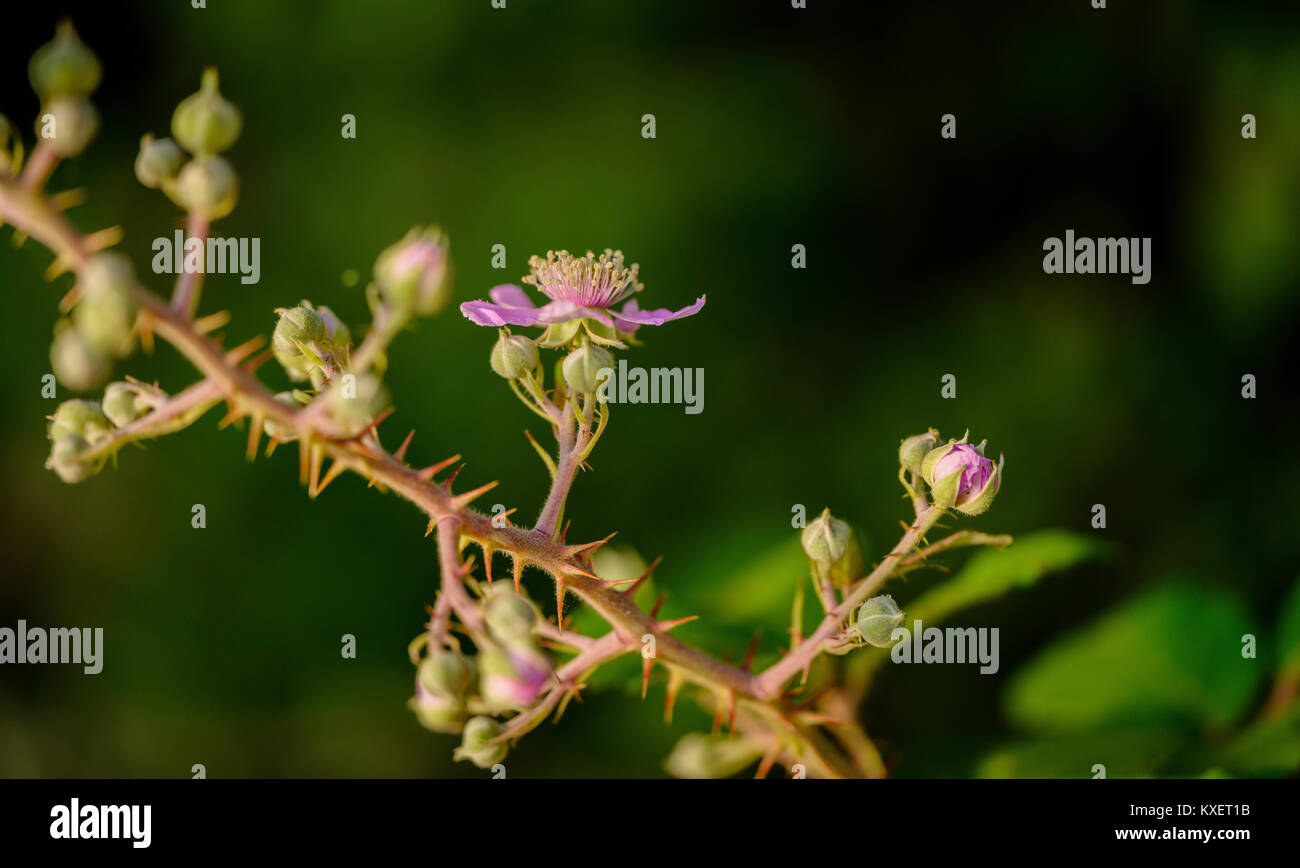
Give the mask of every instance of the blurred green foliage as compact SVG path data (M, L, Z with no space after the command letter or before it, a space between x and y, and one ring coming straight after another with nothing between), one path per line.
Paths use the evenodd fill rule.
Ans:
M855 4L647 3L448 2L243 2L68 4L7 10L0 54L0 108L32 142L26 60L66 11L104 63L101 134L86 156L57 170L54 189L87 186L90 198L70 215L85 230L123 224L123 249L145 270L152 240L180 226L176 208L132 178L139 136L161 131L210 63L245 116L244 134L229 154L244 184L239 208L216 231L262 238L262 283L208 279L203 311L232 310L228 345L271 330L275 307L307 298L362 326L364 295L340 281L417 223L436 220L450 231L460 303L523 274L528 254L616 246L642 265L646 304L678 306L709 293L701 315L649 331L635 363L706 369L705 413L622 405L569 502L575 541L610 533L646 558L665 555L651 593L669 591L664 616L702 615L679 635L734 660L761 627L760 664L784 642L794 585L806 579L790 508L829 506L856 526L878 558L910 510L894 480L897 441L930 426L973 433L1007 456L1009 477L992 511L962 525L1020 537L1006 552L941 557L958 578L921 570L889 590L903 603L960 610L963 623L1001 627L1003 665L995 678L958 666L880 666L862 714L895 775L1039 774L1170 773L1278 774L1297 765L1288 718L1257 719L1282 648L1265 631L1257 662L1207 646L1252 623L1270 624L1297 571L1287 507L1300 467L1277 443L1300 420L1286 373L1297 366L1296 150L1300 140L1295 11L1284 6L1159 0L1095 13L1083 4L873 6L871 27L857 26ZM185 777L201 761L211 776L478 775L449 761L454 739L423 732L404 707L414 674L404 652L434 594L436 563L419 514L347 477L309 503L288 453L247 465L238 433L216 431L216 414L76 488L43 471L49 332L69 279L44 284L45 250L0 245L6 336L0 344L0 468L10 496L0 499L0 624L104 625L106 669L93 678L57 666L0 671L0 775ZM405 334L392 350L390 447L414 426L413 461L465 454L464 485L500 478L499 501L530 519L548 480L521 433L543 434L486 365L493 335L450 312ZM511 776L655 776L679 735L708 727L708 716L685 702L666 728L659 681L646 702L597 688L510 754ZM1041 273L1041 240L1071 227L1082 234L1153 236L1153 283ZM166 348L117 368L176 391L196 376ZM1189 576L1173 598L1146 593L1172 575ZM943 112L959 115L957 140L936 135ZM958 400L939 399L942 374L958 376ZM1258 114L1259 139L1240 138L1243 113ZM639 137L643 113L657 114L658 139ZM792 244L808 247L808 269L789 268ZM207 530L189 528L193 503L207 505ZM1108 528L1088 526L1094 502L1108 506ZM1259 399L1242 401L1239 381L1257 375ZM338 135L343 113L357 116L357 140ZM507 245L508 270L489 267L495 243ZM358 659L339 656L343 633L357 636ZM551 588L529 575L534 599L551 601ZM636 660L613 674L637 684Z

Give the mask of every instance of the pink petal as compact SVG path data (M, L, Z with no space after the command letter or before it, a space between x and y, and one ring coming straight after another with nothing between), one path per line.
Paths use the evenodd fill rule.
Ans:
M693 315L703 308L707 297L702 295L695 303L675 312L665 308L649 310L639 310L635 300L629 301L620 312L614 314L624 332L630 331L623 324L631 324L633 332L636 326L643 325L661 325L669 321Z
M555 300L540 308L537 322L544 324L553 324L566 322L577 319L588 318L596 320L607 326L614 326L609 316L609 312L603 309L584 307L567 300Z
M489 291L489 296L496 304L507 307L530 308L536 307L528 294L520 287L516 285L507 284L494 287Z
M538 323L541 311L533 307L524 307L496 304L480 300L461 303L460 309L464 316L478 325L499 327L506 325L531 326Z

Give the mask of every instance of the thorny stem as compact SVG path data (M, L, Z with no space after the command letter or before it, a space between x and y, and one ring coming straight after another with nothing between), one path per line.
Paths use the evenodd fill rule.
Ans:
M453 610L471 632L482 629L481 616L465 591L459 552L462 537L478 543L487 554L498 550L543 570L601 616L613 630L596 640L548 625L539 632L545 637L580 649L577 655L557 670L557 685L543 703L545 713L592 667L637 647L643 635L656 637L656 662L668 666L678 678L707 687L715 696L728 695L744 709L739 719L773 715L785 720L771 703L781 698L783 685L816 658L858 605L899 569L903 554L911 551L944 511L934 507L919 508L917 519L879 567L853 587L842 602L830 611L815 632L759 676L717 659L674 638L655 617L639 609L625 594L591 574L584 563L557 539L565 499L592 439L593 410L589 399L579 415L568 401L555 426L560 453L553 485L534 529L498 526L442 484L436 483L382 448L374 431L358 437L342 437L325 415L281 404L251 373L255 363L240 364L194 327L191 316L197 303L197 283L179 283L171 305L141 287L134 287L132 297L141 310L142 325L168 341L204 375L206 379L179 394L137 422L141 430L224 398L234 413L272 421L297 436L308 451L326 457L413 503L437 525L442 588L431 624L432 636L442 638ZM37 188L58 162L39 146L32 159L50 163L24 172L25 182L0 175L0 217L48 246L62 263L80 270L95 244L75 231ZM815 734L785 721L786 732L816 753ZM865 774L877 773L873 763L864 763L860 744L853 751ZM208 226L191 223L191 235L206 234ZM369 364L373 354L363 350L359 359ZM824 772L836 772L819 759Z
M192 318L197 310L204 269L197 269L193 272L183 269L177 279L171 305L173 310L185 317ZM209 222L207 218L191 212L186 220L187 238L196 238L204 245L209 229Z
M946 510L935 506L927 506L917 517L899 542L872 572L854 586L839 605L825 616L821 624L811 636L758 677L756 687L759 698L774 698L779 695L785 682L811 664L812 660L824 650L823 646L840 630L852 612L898 570L900 558L903 554L911 551Z

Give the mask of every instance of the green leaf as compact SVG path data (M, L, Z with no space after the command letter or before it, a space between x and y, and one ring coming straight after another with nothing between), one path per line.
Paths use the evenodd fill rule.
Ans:
M939 623L956 611L997 598L1015 588L1031 586L1047 574L1060 571L1084 561L1099 558L1107 553L1109 546L1093 537L1057 529L1048 529L1020 537L1007 549L985 549L976 553L956 577L933 588L909 604L907 610L909 620L919 619L926 623Z
M1114 723L1159 720L1177 720L1212 727L1225 727L1247 709L1265 668L1259 660L1242 658L1242 634L1256 632L1238 598L1222 590L1172 583L1143 594L1080 631L1055 643L1017 675L1006 697L1006 712L1017 723L1035 731L1058 732L1093 729Z
M1152 777L1162 762L1187 739L1187 733L1175 727L1149 724L1061 735L1004 745L986 755L977 765L977 776L983 778L1094 778L1098 773L1093 767L1099 764L1104 766L1106 778Z

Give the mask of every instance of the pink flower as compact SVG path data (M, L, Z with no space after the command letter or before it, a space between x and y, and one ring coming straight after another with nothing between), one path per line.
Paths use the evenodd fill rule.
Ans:
M696 314L704 305L706 297L701 295L695 303L676 311L664 308L643 311L631 296L645 288L637 280L638 264L625 267L623 253L606 249L598 258L591 250L583 257L574 257L567 251L548 251L547 257L533 256L529 261L531 272L522 282L534 286L551 301L537 308L522 287L510 284L495 286L489 293L491 301L477 300L461 304L462 313L475 324L497 327L508 325L525 326L558 324L574 320L591 319L627 335L633 334L641 325L661 325L668 321ZM625 301L622 308L615 311L614 306Z

